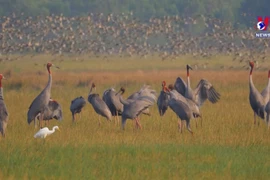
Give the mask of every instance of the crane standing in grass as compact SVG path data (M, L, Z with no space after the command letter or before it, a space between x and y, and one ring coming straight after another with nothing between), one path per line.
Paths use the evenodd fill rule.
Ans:
M42 127L42 123L44 118L44 113L49 103L49 102L51 95L52 78L51 67L54 66L52 63L47 63L47 69L49 76L48 82L46 86L43 90L33 101L30 106L27 115L27 120L29 125L34 119L35 119L38 114L40 114L39 120L40 122L40 128ZM57 68L59 68L58 66Z
M186 66L187 72L187 85L185 82L181 77L178 77L176 80L174 87L176 91L186 98L191 100L192 101L200 108L207 99L213 104L219 101L221 95L217 92L212 84L208 81L204 79L201 79L197 85L196 89L194 90L192 90L190 80L190 74L189 70L193 70L192 69L189 65Z
M166 83L164 80L162 83L162 89L158 98L157 103L160 116L163 116L167 110L168 108L168 106L169 96L167 92L169 91L167 87L166 88Z
M61 105L55 100L51 99L50 98L48 106L45 110L44 112L44 116L43 120L45 121L45 125L47 124L46 122L48 122L48 125L50 120L55 119L59 121L61 121L63 118L63 114ZM36 120L39 120L40 116L40 112L35 119L34 121L35 129L36 127Z
M100 120L100 116L106 117L106 119L111 121L112 117L112 116L111 112L106 104L99 96L99 94L92 93L93 88L96 88L95 84L93 82L88 96L88 102L91 104L95 111L99 116L98 118L99 122L99 127L101 123Z
M104 91L102 99L103 99L103 100L106 104L111 112L112 116L114 116L116 119L116 124L119 124L119 115L122 115L123 109L123 104L120 102L119 95L116 95L116 92L114 88L110 88Z
M81 96L79 97L78 97L71 101L70 110L72 114L72 121L75 122L75 114L77 114L77 113L81 115L82 110L85 105L86 105L86 100Z
M263 96L264 92L268 91L267 90L265 91L261 94L257 89L254 84L253 82L252 75L254 67L254 62L250 61L249 63L250 67L249 80L249 87L250 91L249 95L249 99L252 110L253 108L254 114L254 124L256 124L256 115L263 119L265 119L265 104L266 104Z
M3 92L2 83L2 79L6 79L5 78L1 73L0 75L0 131L3 137L5 137L5 134L8 121L8 112L4 101Z
M155 103L157 98L156 96L156 92L148 87L146 88L143 87L143 94L142 92L137 95L136 98L128 99L124 100L122 96L123 93L124 95L125 89L122 87L116 95L117 95L120 93L121 93L120 97L120 101L124 106L122 114L122 129L124 130L127 118L128 119L134 120L136 129L137 128L139 128L141 129L142 127L139 121L139 116L144 110L149 108L150 107Z

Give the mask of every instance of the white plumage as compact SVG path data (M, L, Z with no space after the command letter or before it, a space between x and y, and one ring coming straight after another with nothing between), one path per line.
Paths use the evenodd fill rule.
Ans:
M51 129L53 130L50 130L46 127L43 128L38 131L34 136L34 138L41 138L45 139L48 135L52 134L56 131L55 130L61 131L60 130L58 126L55 126Z

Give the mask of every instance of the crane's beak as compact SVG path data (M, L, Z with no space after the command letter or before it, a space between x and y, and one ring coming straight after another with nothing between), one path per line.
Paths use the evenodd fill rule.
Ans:
M189 65L187 65L188 69L193 70L191 66Z
M58 130L60 132L61 132L59 128Z
M52 66L58 69L60 69L60 67L53 64L52 65Z

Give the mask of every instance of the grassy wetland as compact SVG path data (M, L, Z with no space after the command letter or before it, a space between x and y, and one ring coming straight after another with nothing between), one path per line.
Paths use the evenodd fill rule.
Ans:
M253 125L253 113L248 101L248 70L240 67L249 63L235 64L230 58L216 57L206 60L183 57L174 61L162 61L158 59L123 58L113 57L106 59L89 59L74 61L75 58L67 57L62 61L56 60L51 61L62 69L52 69L53 78L52 97L62 105L64 116L63 122L51 121L48 126L50 130L54 125L58 125L61 131L48 136L44 143L42 139L34 139L33 135L38 131L33 124L28 125L26 116L28 108L32 101L46 85L48 76L44 64L53 58L49 56L26 57L19 61L4 62L0 63L0 72L6 76L7 80L2 80L5 100L9 113L9 120L5 139L0 138L0 179L131 179L255 179L267 179L270 174L270 137L270 133L264 121L260 120L260 125ZM142 130L134 130L132 121L127 121L126 130L122 131L114 121L109 122L102 118L102 125L98 127L98 116L88 102L82 113L82 117L76 123L72 124L71 115L69 109L71 100L79 96L87 97L91 82L95 82L98 93L102 96L103 90L114 86L117 90L122 86L126 88L125 97L138 90L144 84L150 84L159 94L161 87L161 81L165 80L168 84L173 83L178 76L185 78L185 64L208 64L206 68L201 68L191 71L191 84L194 89L200 79L204 78L210 81L221 95L221 100L214 105L207 101L201 109L203 117L203 127L195 127L195 120L191 121L191 127L194 132L194 137L185 128L182 134L178 132L176 115L169 109L163 118L159 116L156 105L150 108L151 116L141 115ZM266 63L262 65L266 70L254 70L253 80L259 92L267 86L267 69L270 65ZM221 70L220 65L235 68Z

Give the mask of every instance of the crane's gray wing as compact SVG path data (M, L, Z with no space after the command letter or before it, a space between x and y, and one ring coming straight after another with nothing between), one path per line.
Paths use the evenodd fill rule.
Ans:
M175 81L174 87L176 91L184 96L186 91L187 86L184 80L180 77L179 77L176 79L176 83Z
M0 114L1 118L0 116L1 120L4 120L8 115L7 109L5 103L2 101L0 101Z
M217 103L220 98L221 95L218 93L210 82L204 79L201 79L196 88L194 92L195 96L195 100L198 106L201 106L205 101L207 99L212 103Z
M82 108L86 105L86 100L81 96L79 97L78 97L71 101L70 110L72 112L76 110L78 110Z
M168 105L169 103L169 106L177 115L181 120L187 120L191 119L192 115L192 112L187 103L184 102L180 100L176 99L170 99Z
M146 109L150 107L155 104L155 100L153 98L146 96L142 96L144 97L141 97L132 103L130 104L129 109L131 116L134 118L138 116Z

